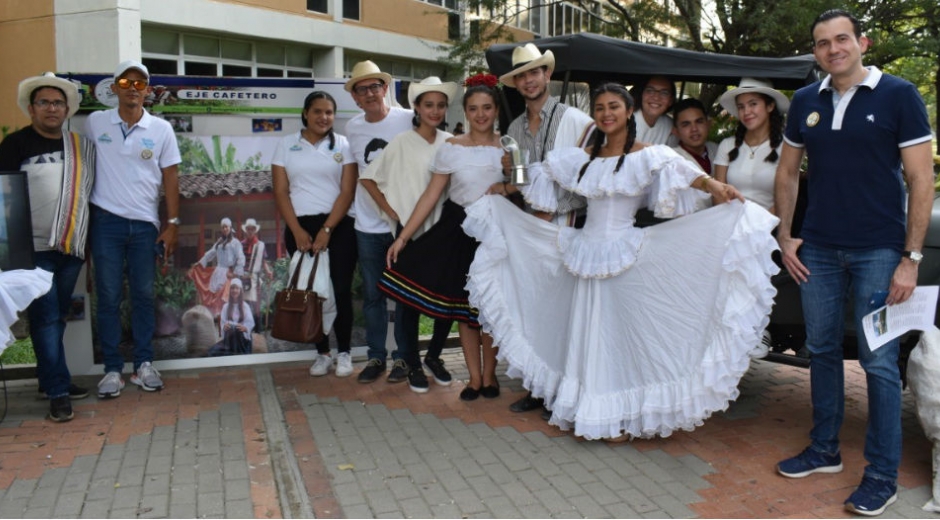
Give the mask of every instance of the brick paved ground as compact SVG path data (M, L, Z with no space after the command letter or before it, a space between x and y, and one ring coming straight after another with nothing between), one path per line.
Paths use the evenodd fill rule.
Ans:
M810 423L808 371L756 361L741 383L741 396L726 413L718 414L693 432L683 432L666 439L642 440L616 445L583 441L547 425L536 413L512 414L507 405L523 394L517 383L501 377L502 396L494 400L459 401L460 382L418 396L404 384L358 385L353 378L311 378L303 364L165 372L165 391L148 395L129 385L119 399L75 401L76 419L63 425L45 421L48 402L37 400L35 381L8 383L8 415L0 425L0 517L76 518L81 517L322 517L559 517L846 517L841 504L862 476L866 400L863 375L855 363L848 363L846 420L842 435L845 472L791 481L775 475L773 463L804 448ZM930 447L917 422L910 393L905 393L904 445L899 501L888 510L891 517L934 518L920 509L930 494ZM459 353L449 350L444 359L458 378L466 378ZM80 378L80 382L92 388L98 378Z

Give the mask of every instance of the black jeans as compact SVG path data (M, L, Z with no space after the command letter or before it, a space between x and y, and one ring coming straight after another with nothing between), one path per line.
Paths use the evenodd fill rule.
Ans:
M351 337L353 321L352 285L355 268L358 258L358 251L353 218L346 215L332 231L328 247L330 260L330 276L333 287L337 310L337 315L333 325L333 332L336 338L339 352L349 352L351 348ZM328 218L327 214L298 216L299 223L311 236L315 237ZM297 249L296 242L289 228L285 228L285 246L291 256ZM316 344L319 354L328 354L330 350L328 336Z

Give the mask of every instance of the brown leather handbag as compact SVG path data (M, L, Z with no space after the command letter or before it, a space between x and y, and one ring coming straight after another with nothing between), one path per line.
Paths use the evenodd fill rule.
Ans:
M305 290L298 289L297 285L301 268L303 264L303 255L299 260L287 287L276 294L275 301L275 306L271 336L277 339L300 343L315 343L324 339L322 306L324 299L312 290L320 256L318 252L314 257L313 267L308 277L308 282Z

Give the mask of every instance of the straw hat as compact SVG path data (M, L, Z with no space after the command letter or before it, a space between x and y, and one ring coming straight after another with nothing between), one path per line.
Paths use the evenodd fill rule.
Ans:
M505 74L500 77L500 82L509 87L515 88L514 79L514 75L543 66L547 66L549 72L554 69L555 63L554 55L550 50L542 54L535 45L530 42L522 46L517 47L513 50L512 61L513 70Z
M53 72L47 72L42 75L25 79L19 83L18 92L18 104L22 111L28 116L30 115L28 110L31 100L31 95L37 88L48 87L56 88L62 91L65 95L68 106L67 119L75 114L79 108L81 97L77 86L69 80L57 77Z
M256 232L260 231L260 227L256 221L256 220L252 218L248 218L243 224L242 226L242 230L247 232L246 228L250 227L254 227L256 231Z
M382 72L376 64L369 60L357 63L354 67L351 74L351 78L346 82L344 87L346 91L351 93L355 84L361 81L374 78L383 80L386 85L392 84L392 78L389 74Z
M736 102L736 97L742 94L753 93L757 93L764 94L772 98L778 110L783 114L787 112L790 103L788 98L782 93L772 88L772 84L768 80L746 77L741 79L739 86L724 93L719 100L720 105L733 117L738 118Z
M114 72L113 79L117 80L130 69L135 69L141 72L149 81L150 77L149 71L145 65L135 60L125 60L118 65Z
M448 105L457 97L458 86L455 82L442 82L439 77L432 76L422 80L417 83L410 83L408 91L408 97L409 103L413 109L416 99L422 94L428 92L439 92L445 95L447 99Z

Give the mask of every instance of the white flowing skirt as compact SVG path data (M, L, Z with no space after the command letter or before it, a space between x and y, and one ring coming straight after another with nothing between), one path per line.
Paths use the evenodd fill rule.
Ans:
M565 269L557 243L559 227L524 213L500 196L486 196L467 208L466 232L481 241L470 269L467 288L483 329L494 337L500 359L508 363L507 375L518 379L553 412L549 423L589 439L616 437L624 433L637 437L667 436L677 430L691 431L716 411L722 411L738 396L737 384L750 365L748 351L760 343L760 335L768 323L775 290L769 278L779 270L770 257L777 244L770 233L778 219L752 203L731 202L649 228L635 264L621 274L607 278L581 278Z

